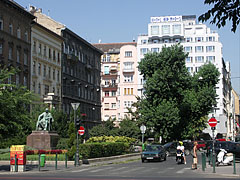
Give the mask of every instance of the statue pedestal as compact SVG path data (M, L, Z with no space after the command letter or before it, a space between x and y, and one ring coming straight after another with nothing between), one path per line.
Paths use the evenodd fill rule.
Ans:
M32 131L32 133L28 136L27 137L27 146L29 146L36 149L40 150L41 149L49 150L56 149L57 144L59 139L59 135L55 132L43 131Z

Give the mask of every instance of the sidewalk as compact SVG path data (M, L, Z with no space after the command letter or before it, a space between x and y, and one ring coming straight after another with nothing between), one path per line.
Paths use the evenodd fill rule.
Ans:
M129 154L114 156L111 157L95 158L82 161L80 159L80 166L99 166L97 165L107 164L122 163L126 161L131 161L140 159L140 153L131 153L133 154ZM22 172L10 172L10 161L0 161L0 174L20 173L34 173L39 172L38 161L27 161L26 167L26 171ZM66 161L58 161L57 164L57 170L56 168L56 162L54 161L46 161L45 165L44 167L40 167L40 172L47 172L45 171L51 172L51 171L55 172L56 170L65 171L67 171L71 169L78 168L79 166L74 166L74 161L68 161L67 163L67 167L66 169L65 162Z

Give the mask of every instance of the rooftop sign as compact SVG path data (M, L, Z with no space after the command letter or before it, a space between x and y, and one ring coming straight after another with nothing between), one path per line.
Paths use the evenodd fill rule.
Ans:
M158 17L151 17L151 23L156 23L171 22L178 22L182 21L182 16L162 16Z

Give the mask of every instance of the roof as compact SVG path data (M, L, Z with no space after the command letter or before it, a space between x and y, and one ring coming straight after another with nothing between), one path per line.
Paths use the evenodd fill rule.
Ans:
M130 45L137 46L137 43L135 42L124 42L120 43L100 43L94 44L92 45L104 52L108 52L113 50L114 49L116 50L120 50L121 47L125 45Z
M4 3L7 3L8 4L14 8L15 8L25 15L26 16L27 16L32 19L33 19L36 17L34 16L30 13L27 11L21 6L13 0L0 0L1 1Z

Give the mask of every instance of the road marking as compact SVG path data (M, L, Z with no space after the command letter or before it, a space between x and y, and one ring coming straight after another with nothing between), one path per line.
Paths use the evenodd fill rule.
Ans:
M98 169L90 171L91 173L98 172L111 169L115 167L109 167L107 168Z
M87 168L85 169L81 169L73 171L70 172L79 172L86 171L91 169L93 168Z
M133 169L122 171L122 173L126 173L134 171L137 171L146 167L138 167Z
M119 171L127 168L129 167L119 167L121 168L117 168L110 170L110 172Z
M176 172L178 174L183 174L185 171L186 170L190 168L184 168Z

